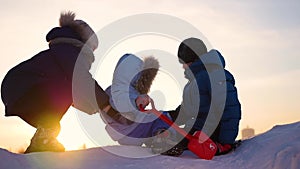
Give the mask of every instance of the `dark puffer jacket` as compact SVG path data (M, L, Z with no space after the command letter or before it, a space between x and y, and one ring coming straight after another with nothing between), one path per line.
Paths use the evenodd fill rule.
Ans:
M38 119L42 117L52 116L59 121L71 105L89 114L94 113L108 104L109 100L108 96L92 77L89 71L94 58L92 51L88 52L82 52L82 47L76 43L70 43L69 40L81 43L81 39L70 27L55 27L48 33L46 38L49 43L49 49L41 52L11 69L4 78L1 88L1 94L2 100L5 105L5 116L18 116L36 128ZM50 43L62 37L64 39L56 43ZM78 74L75 77L74 73Z
M187 85L185 86L183 94L183 100L181 106L179 107L181 116L185 119L186 127L195 130L201 130L210 135L213 140L225 144L232 144L235 140L237 136L239 128L239 122L241 118L241 106L238 99L237 90L235 86L235 81L233 75L225 69L225 61L222 55L216 50L212 50L207 53L200 56L201 60L200 59L192 63L185 71L185 76L189 81Z

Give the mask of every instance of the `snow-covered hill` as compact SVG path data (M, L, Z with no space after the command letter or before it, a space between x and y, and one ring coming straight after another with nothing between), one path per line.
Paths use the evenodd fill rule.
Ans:
M7 169L30 168L44 168L42 169L52 168L61 169L59 168L72 169L92 169L96 168L105 169L156 169L160 168L179 169L219 168L253 168L257 169L261 168L290 169L300 169L300 122L277 126L267 132L245 141L243 143L236 151L226 155L216 157L210 161L199 159L191 153L187 151L180 157L156 156L151 155L148 149L128 146L115 146L100 148L93 148L85 150L72 151L61 153L52 153L48 152L40 153L33 153L24 155L11 153L3 149L0 149L0 169Z

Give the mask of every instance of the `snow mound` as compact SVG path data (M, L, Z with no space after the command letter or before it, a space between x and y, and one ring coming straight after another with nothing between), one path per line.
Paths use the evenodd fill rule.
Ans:
M282 168L296 169L300 169L300 122L290 124L274 126L270 131L259 135L251 139L245 140L237 150L226 155L216 157L210 161L199 159L189 151L185 152L181 157L172 157L156 155L151 155L149 149L131 146L111 146L99 148L93 148L85 150L72 151L60 153L46 152L42 153L20 154L15 154L3 149L0 149L0 168L6 169L29 168L42 168L46 169L50 168L81 169L92 169L96 168L111 169L137 169L141 168L145 169L160 168L180 169L217 168L267 168L284 169Z

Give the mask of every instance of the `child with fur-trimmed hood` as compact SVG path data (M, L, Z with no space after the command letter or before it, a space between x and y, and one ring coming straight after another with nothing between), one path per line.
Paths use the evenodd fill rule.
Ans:
M58 142L56 138L60 131L60 121L63 116L71 105L85 113L92 114L109 106L109 97L93 78L89 71L94 60L94 56L93 52L98 46L98 40L94 32L88 24L81 20L75 20L75 14L71 12L61 13L60 20L60 26L54 28L47 34L46 39L49 44L49 49L43 51L16 66L9 71L2 82L1 91L2 100L5 106L5 116L18 116L26 122L37 129L25 153L40 151L64 151L64 146ZM115 112L111 108L108 112Z
M124 145L132 145L141 146L142 144L151 145L152 137L153 137L169 128L169 126L153 114L149 114L139 111L140 104L144 107L149 104L149 97L147 94L156 75L159 68L158 60L153 57L145 57L143 60L132 54L124 54L119 60L114 71L112 85L107 88L106 91L110 96L110 102L111 106L120 112L120 115L127 118L127 123L121 123L104 114L102 117L106 124L107 124L106 129L112 139ZM175 134L169 130L170 131L165 131L170 134L172 138Z

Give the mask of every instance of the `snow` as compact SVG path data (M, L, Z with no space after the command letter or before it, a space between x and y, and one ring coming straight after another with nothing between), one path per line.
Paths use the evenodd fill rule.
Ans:
M289 124L276 126L267 132L250 139L244 140L242 144L237 150L226 155L214 157L211 161L200 159L187 150L181 157L171 157L151 154L149 149L145 148L130 146L111 146L87 149L85 150L70 151L61 153L46 152L26 154L15 154L3 149L0 149L0 169L36 168L51 169L49 168L63 169L71 169L92 169L96 168L105 169L137 169L141 168L145 169L162 168L179 169L220 168L229 168L233 169L244 168L251 168L298 169L300 168L300 122Z

